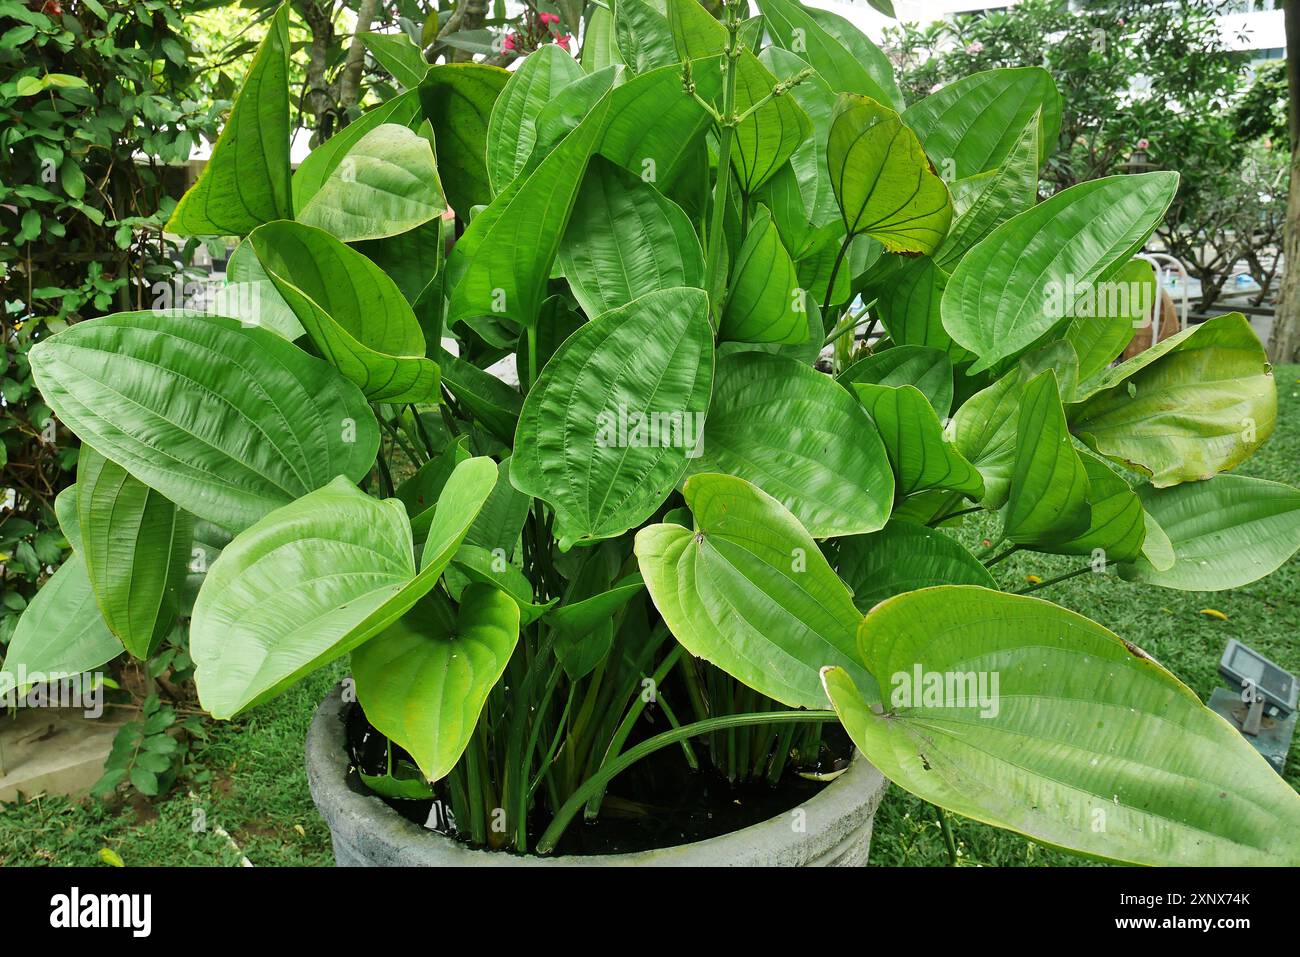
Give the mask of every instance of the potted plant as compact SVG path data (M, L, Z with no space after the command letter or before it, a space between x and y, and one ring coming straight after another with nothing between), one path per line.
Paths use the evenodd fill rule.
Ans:
M1178 188L1172 171L1092 181L1037 201L1038 168L1054 146L1062 103L1043 69L981 72L905 107L884 55L842 18L786 0L760 0L761 20L730 3L719 22L694 0L623 0L592 15L579 59L551 43L528 54L513 72L474 62L427 66L416 47L391 38L372 51L406 89L360 116L289 173L286 6L276 14L205 172L171 215L173 233L240 236L216 316L173 311L127 313L78 324L32 348L31 365L45 400L88 449L61 510L77 550L28 610L5 665L84 670L122 648L145 657L176 616L187 617L201 703L217 719L253 709L321 665L350 654L352 676L321 708L308 739L309 774L342 863L547 863L629 846L574 821L672 821L656 847L613 863L862 863L884 777L938 806L1092 856L1136 863L1296 863L1300 857L1300 799L1237 734L1134 642L1038 597L999 591L988 568L1016 549L1080 556L1080 569L1181 589L1233 588L1268 574L1296 550L1300 491L1228 472L1270 436L1277 404L1265 352L1240 314L1214 318L1112 368L1153 299L1152 270L1135 258ZM785 782L765 823L708 841L663 791L702 794L723 782ZM955 531L972 511L996 513L999 532L975 555ZM206 568L191 610L177 585L192 553ZM394 807L418 807L444 835L404 819ZM840 726L863 756L835 761ZM514 360L518 388L485 370ZM835 777L813 797L790 783ZM816 367L830 345L833 375Z

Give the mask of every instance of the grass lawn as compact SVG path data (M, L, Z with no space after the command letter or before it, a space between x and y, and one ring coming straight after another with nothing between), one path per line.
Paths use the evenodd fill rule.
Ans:
M107 804L96 800L38 799L21 806L0 806L0 866L30 864L95 865L102 847L114 850L127 865L238 865L241 851L256 866L331 864L329 835L310 800L302 757L303 740L314 706L346 670L341 662L314 675L274 701L233 722L211 723L211 739L196 756L213 777L191 795L183 784L162 800ZM1112 576L1082 576L1044 590L1040 595L1095 619L1145 648L1205 699L1221 683L1216 667L1227 638L1236 636L1294 673L1300 670L1300 561L1297 557L1262 582L1229 592L1189 593L1128 584ZM942 865L948 860L932 806L892 787L877 815L871 862L882 865ZM1280 366L1275 370L1279 401L1279 427L1261 451L1239 469L1240 473L1295 485L1300 481L1300 366ZM1067 865L1080 860L1009 833L955 816L951 819L961 858L966 862L993 865ZM1019 553L994 568L1002 584L1018 587L1030 573L1046 578L1078 567L1079 559ZM1294 749L1286 768L1288 782L1300 789L1300 762ZM993 525L972 523L963 533L977 540ZM1226 622L1199 613L1206 607L1224 612Z

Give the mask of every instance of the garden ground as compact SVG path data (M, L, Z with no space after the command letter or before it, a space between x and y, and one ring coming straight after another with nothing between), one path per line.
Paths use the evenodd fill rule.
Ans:
M331 864L329 836L310 799L302 757L303 740L314 706L346 670L342 662L315 674L274 701L231 723L212 723L210 740L192 758L210 773L204 784L180 783L166 799L104 802L95 799L35 798L22 805L0 806L0 865L95 865L114 852L125 865L239 865L242 854L256 866ZM1044 590L1041 595L1093 618L1142 646L1189 685L1204 700L1222 683L1216 668L1227 639L1235 636L1294 673L1300 670L1300 561L1297 556L1264 581L1226 593L1189 593L1130 584L1114 578L1084 575ZM933 808L893 786L878 811L870 863L881 865L940 865L948 858ZM1261 451L1239 469L1240 473L1295 485L1300 479L1300 366L1280 366L1275 370L1279 402L1278 429ZM1040 846L1019 836L954 816L951 821L962 862L987 865L1079 864L1080 858ZM1045 579L1077 567L1079 560L1022 552L995 567L1000 583L1017 587L1031 574ZM1285 770L1288 783L1300 788L1300 758L1294 748ZM966 533L978 541L985 526L973 523ZM1202 613L1205 608L1224 613L1226 620Z

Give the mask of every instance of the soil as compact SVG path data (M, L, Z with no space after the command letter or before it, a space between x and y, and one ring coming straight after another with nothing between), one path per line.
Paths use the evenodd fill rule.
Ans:
M634 852L680 845L718 836L773 818L809 800L829 782L802 777L798 770L788 767L776 786L761 782L731 782L721 773L703 763L699 771L689 769L679 747L661 749L633 765L610 783L598 820L585 824L578 815L555 850L555 854L592 855ZM355 791L372 793L361 780L358 769L377 776L386 772L387 740L367 721L359 705L353 703L345 714L350 762L348 785ZM410 821L459 839L464 839L448 826L437 786L434 799L412 800L380 798ZM809 770L823 773L844 768L852 752L851 743L838 724L826 723L818 766ZM536 840L549 821L550 808L534 809L530 825L530 842ZM393 744L393 761L411 760L404 750ZM696 752L704 763L708 752L700 747Z

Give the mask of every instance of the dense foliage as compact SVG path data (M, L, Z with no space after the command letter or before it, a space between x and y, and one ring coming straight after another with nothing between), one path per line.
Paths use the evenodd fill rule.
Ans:
M203 133L214 136L222 104L196 96L199 69L182 20L205 2L86 0L29 4L6 0L0 8L0 180L0 377L0 464L3 488L13 490L0 519L0 577L4 584L4 607L0 609L0 646L11 637L20 611L68 548L52 516L53 496L66 484L77 457L76 440L57 424L32 384L26 355L35 339L78 319L153 303L176 274L180 250L163 238L161 228L175 202L168 197L182 184L168 164L183 164Z
M1200 308L1207 311L1220 298L1237 265L1243 261L1266 295L1274 274L1285 204L1285 177L1274 175L1287 165L1287 136L1269 136L1279 126L1285 132L1285 71L1281 71L1282 110L1277 112L1277 71L1266 72L1249 87L1243 53L1229 50L1216 16L1230 6L1219 0L1180 0L1174 3L1149 3L1142 0L1098 0L1080 6L1061 0L1028 0L1011 9L984 16L960 16L921 28L903 25L888 34L902 65L900 85L915 96L981 69L1040 65L1050 72L1064 102L1057 146L1045 169L1043 187L1049 191L1134 168L1177 169L1181 177L1178 195L1157 232L1166 250L1178 257L1201 284Z
M1300 537L1300 490L1230 473L1273 432L1277 394L1262 348L1242 315L1219 316L1113 367L1152 302L1152 271L1135 258L1176 197L1176 172L1086 180L1038 202L1039 171L1057 141L1063 103L1047 71L1034 67L975 72L907 104L884 54L842 18L786 0L761 0L762 20L742 21L740 4L716 18L694 0L623 0L590 20L579 57L545 43L513 72L473 61L428 66L410 43L404 88L289 169L288 7L275 14L205 173L174 209L167 229L184 236L239 235L217 313L138 309L78 324L35 345L31 361L43 398L84 444L76 484L58 502L75 553L25 612L1 675L90 669L123 649L146 658L178 620L188 621L201 703L218 719L255 709L318 667L350 653L353 690L368 721L393 743L386 771L365 780L389 797L436 796L449 806L457 835L479 845L550 853L576 815L599 815L607 783L640 756L663 749L732 778L779 778L788 763L816 766L819 725L837 717L859 749L897 784L941 806L1078 852L1130 862L1300 862L1300 799L1246 742L1132 641L1043 599L998 591L987 568L1018 549L1079 556L1078 570L1193 591L1235 587L1262 578L1291 556ZM976 556L948 530L976 510L998 513L1002 532ZM519 388L485 371L503 360L519 369ZM816 367L833 345L832 375Z

